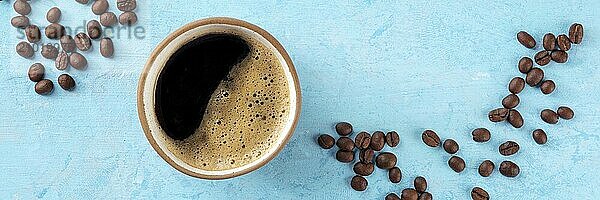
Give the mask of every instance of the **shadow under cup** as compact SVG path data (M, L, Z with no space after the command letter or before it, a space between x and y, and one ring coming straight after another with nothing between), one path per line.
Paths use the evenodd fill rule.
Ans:
M184 26L171 34L157 46L150 56L142 72L138 87L138 114L146 137L153 148L170 165L185 174L204 179L224 179L239 176L255 170L266 164L276 156L289 140L296 126L300 114L301 96L298 78L291 59L280 43L266 31L252 24L232 18L210 18L193 22ZM214 111L207 108L198 129L190 136L182 140L176 140L168 136L161 124L157 115L156 97L159 79L171 57L182 47L199 38L214 34L231 34L236 35L248 42L251 48L246 60L232 69L229 75L241 77L238 81L230 86L223 81L212 96L208 106L219 105L212 100L223 97L221 88L230 87L235 91L225 95L226 99L218 100L249 106L257 100L250 112L246 107L239 111L231 109ZM261 88L264 81L264 87L279 83L277 92L271 91L271 95L267 89ZM209 129L215 122L223 128ZM189 91L194 92L194 88L184 88ZM268 121L275 121L270 128ZM267 111L278 107L277 111ZM255 64L259 66L269 66L263 69ZM219 120L224 120L224 124Z

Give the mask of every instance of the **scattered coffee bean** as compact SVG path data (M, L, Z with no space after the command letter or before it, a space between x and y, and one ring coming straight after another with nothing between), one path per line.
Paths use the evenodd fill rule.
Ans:
M528 33L524 31L520 31L517 35L517 40L524 46L531 49L535 48L536 44L536 42L534 38Z
M518 67L519 71L524 74L528 73L532 68L533 66L533 60L531 58L527 57L523 57L519 60Z
M354 159L354 152L350 151L338 150L336 153L336 159L340 162L345 163L349 163L353 161Z
M515 177L520 173L520 169L517 164L514 163L510 161L503 161L500 166L499 169L500 173L505 176L508 177Z
M524 89L525 85L525 81L523 78L519 77L514 77L510 82L508 88L510 92L514 94L518 94Z
M365 132L360 132L360 133L356 135L355 140L355 144L357 148L361 150L366 149L369 147L371 140L371 136L369 133Z
M425 178L420 176L419 176L414 179L414 187L416 191L420 193L424 193L426 191L427 187L427 182Z
M30 4L26 1L22 0L16 0L14 4L13 5L14 10L19 14L23 15L27 15L31 13L31 8Z
M514 128L521 128L524 124L524 120L521 114L516 110L515 109L511 109L509 112L508 121Z
M572 24L569 30L569 38L573 44L580 44L582 41L584 33L584 29L582 25L578 23L573 23L575 24Z
M370 148L376 151L380 151L384 148L385 142L385 137L384 133L380 131L375 131L371 137L370 146Z
M474 141L477 142L486 142L490 140L491 136L491 134L489 130L485 128L477 128L472 131L472 136Z
M93 4L92 5L92 12L96 15L100 15L107 11L109 6L109 4L107 0L95 0Z
M385 200L401 200L399 196L398 195L394 193L392 193L388 194L385 198Z
M544 76L544 71L539 68L534 68L528 73L527 74L526 79L526 83L532 87L538 85L543 80Z
M337 123L335 127L337 133L342 136L347 136L351 134L353 130L353 128L351 124L347 122L339 122L341 123Z
M488 117L491 122L500 122L505 121L508 117L509 113L509 109L503 108L498 108L493 110L488 113Z
M81 4L88 4L89 0L74 0L77 2Z
M450 168L454 171L458 173L462 172L465 168L465 161L461 158L457 156L453 156L448 160L448 164Z
M402 174L400 169L398 167L394 167L390 169L389 168L388 177L390 181L390 182L394 183L398 183L400 182L402 178Z
M502 104L503 106L508 109L512 109L516 107L520 102L520 100L518 96L514 94L509 94L509 95L504 98L503 97Z
M359 155L359 160L364 163L371 163L373 162L373 158L375 154L375 152L371 149L367 149L360 150Z
M364 176L368 176L372 174L374 170L374 164L372 163L368 163L358 162L354 165L353 170L354 172L359 175Z
M74 89L72 88L74 88L76 84L74 80L70 75L66 74L63 74L59 76L58 79L59 86L65 90L69 91Z
M385 138L386 138L385 140L388 146L392 147L396 147L399 143L400 141L400 137L396 131L391 131L387 133Z
M35 63L29 68L28 72L28 76L30 80L34 82L38 82L42 80L43 79L45 74L45 70L44 66L40 63Z
M457 142L454 140L450 139L446 139L443 144L443 147L446 152L450 154L454 154L459 151L459 146Z
M117 8L121 11L133 11L136 7L136 0L117 0Z
M474 187L471 192L471 196L473 200L489 200L490 198L488 193L483 189L479 187Z
M47 95L51 93L52 93L54 87L53 82L47 79L43 79L35 84L35 92L38 94L43 95Z
M551 51L541 50L543 51L538 52L534 57L536 63L541 66L544 66L550 63L551 59Z
M334 145L335 144L335 140L331 135L325 134L321 134L318 138L317 140L320 147L324 149L331 149Z
M354 142L350 138L346 137L341 137L337 140L336 145L341 149L339 150L348 151L353 151L355 146Z
M58 49L54 46L51 44L47 44L42 46L41 54L44 58L54 60L56 59L59 53Z
M571 46L571 42L567 36L563 34L562 34L558 36L557 41L557 45L559 49L563 51L567 51L570 50Z
M137 15L133 12L128 11L123 13L119 16L119 23L122 25L127 25L129 26L133 25L137 23Z
M34 53L33 47L27 42L23 41L19 43L18 43L16 47L16 50L17 54L25 58L29 58L33 57Z
M69 35L65 35L60 38L60 41L63 52L64 51L68 53L72 53L71 52L75 51L76 46L75 44L75 40Z
M390 169L396 166L397 160L396 156L392 153L386 152L382 152L384 153L380 153L376 158L376 165L378 168L385 169Z
M556 42L556 38L554 34L550 33L547 33L543 38L543 46L545 50L551 51L555 49Z
M493 172L495 167L494 163L490 160L484 160L480 165L478 169L478 173L483 177L489 177Z
M40 41L41 39L41 33L39 27L38 27L35 25L30 25L25 28L25 33L28 41L32 43L35 43ZM16 2L21 1L19 0Z
M418 199L419 200L432 200L433 198L432 194L428 192L425 192L421 194L420 195Z
M90 49L92 44L91 45L91 41L87 34L83 33L78 33L74 39L75 39L75 44L78 49L82 51L86 51Z
M504 156L510 156L515 154L520 150L520 146L516 142L512 141L508 141L504 143L502 143L499 147L499 153Z
M23 29L29 25L30 25L30 21L28 17L24 16L16 16L11 19L11 24L13 27Z
M557 109L557 113L560 118L568 120L572 119L574 116L574 112L571 108L563 106L562 106Z
M87 59L82 55L76 52L72 52L74 53L71 53L70 58L69 56L70 65L76 69L81 70L85 69L87 65Z
M52 7L47 13L46 18L48 22L53 23L58 23L60 21L61 15L61 10L59 8L55 7Z
M410 188L407 188L402 191L401 198L403 200L418 200L418 196L419 196L418 192L414 189Z
M116 15L112 12L104 12L100 17L100 22L103 26L107 27L111 27L117 23L117 19Z
M568 58L568 53L564 51L558 50L554 50L556 51L552 51L551 56L552 60L558 63L563 63L567 62Z
M425 130L422 134L422 139L424 143L428 146L433 147L437 147L439 146L441 141L437 133L432 130Z
M92 20L87 23L87 30L88 36L92 39L97 39L101 37L102 35L102 31L100 23L96 20Z
M368 182L364 177L357 175L353 177L351 181L351 186L354 190L358 191L362 191L366 190L368 185Z
M55 61L55 67L59 70L63 70L67 69L67 68L69 64L69 55L64 51L63 51L59 53Z
M540 87L540 91L541 90L543 94L548 94L552 93L555 89L556 85L555 85L554 81L550 80L545 80L541 83Z
M555 124L558 123L559 116L558 115L555 111L549 109L545 109L541 112L540 116L544 122L551 124Z
M532 132L532 136L534 140L536 143L541 145L547 143L547 137L546 132L541 129L537 129Z
M47 38L52 39L58 39L62 37L66 33L65 28L65 27L61 25L56 23L52 23L45 28L45 34Z

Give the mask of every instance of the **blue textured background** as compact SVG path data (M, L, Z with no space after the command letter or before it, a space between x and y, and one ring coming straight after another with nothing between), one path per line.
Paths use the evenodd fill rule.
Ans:
M11 2L0 1L1 32L0 47L0 199L360 199L383 199L388 192L398 192L409 186L415 176L426 176L435 199L470 199L470 188L477 185L487 189L494 199L597 199L600 194L600 128L599 57L600 0L465 1L385 1L375 0L353 1L340 0L322 1L247 0L225 1L138 1L139 26L146 29L145 39L115 39L116 55L112 60L99 56L96 43L93 51L84 53L90 62L87 71L68 70L79 84L73 93L58 89L50 96L36 95L26 73L30 64L41 61L47 66L47 77L55 81L60 72L53 67L53 63L37 54L34 60L23 59L14 52L19 33L8 24L14 13ZM143 134L138 121L136 106L136 88L140 71L153 48L169 33L192 20L215 16L231 16L254 23L269 31L287 48L297 68L303 91L303 112L294 136L281 154L266 166L248 175L225 181L205 181L186 176L173 169L153 151ZM583 44L574 46L567 64L552 64L542 69L558 86L555 93L545 96L537 89L528 88L521 94L522 104L518 106L527 124L521 129L515 129L504 123L492 124L486 119L487 111L501 105L500 101L508 92L505 86L512 77L520 75L515 65L521 56L533 56L534 52L519 45L515 38L516 31L526 30L539 39L547 32L565 33L572 22L582 22L586 30ZM342 120L351 121L358 130L397 130L401 135L401 145L391 151L397 154L404 177L400 184L391 184L384 170L377 169L369 178L369 189L365 192L353 192L348 183L353 174L350 165L338 163L334 158L334 150L321 150L313 139L320 133L333 133L333 123ZM59 6L63 11L62 25L79 26L83 19L94 18L89 6L80 5L71 0L35 1L31 17L34 23L46 26L45 13L51 6ZM441 150L427 148L420 140L420 133L427 128L434 129L444 138L455 138L461 146L459 153L467 162L467 169L461 174L453 173L445 163L450 156ZM505 178L496 171L489 179L477 175L477 166L483 159L492 159L497 165L504 159L513 160L521 166L522 174L517 178ZM537 117L543 108L556 108L560 105L570 105L576 112L575 120L546 125ZM519 141L522 150L515 156L504 158L497 153L497 145L508 139ZM470 139L471 129L487 126L493 133L492 141L478 145ZM543 127L549 134L549 143L540 147L531 140L531 130ZM117 12L114 1L110 1L112 11Z

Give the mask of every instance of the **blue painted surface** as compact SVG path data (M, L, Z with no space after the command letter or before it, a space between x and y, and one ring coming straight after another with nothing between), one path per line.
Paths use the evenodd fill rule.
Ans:
M27 76L27 68L35 61L42 61L47 67L47 77L55 81L60 72L38 54L34 60L23 59L15 54L18 32L8 24L14 13L10 2L0 1L0 18L3 36L0 40L0 145L0 199L360 199L383 199L388 192L398 192L410 186L414 176L426 176L435 199L469 199L470 189L476 185L487 189L494 199L598 199L600 180L600 96L598 88L600 58L597 54L600 23L600 0L466 1L384 1L376 0L354 1L290 1L278 0L188 1L138 1L139 26L146 30L144 39L115 38L116 56L112 59L103 59L95 46L93 51L84 53L90 62L87 71L69 70L79 84L73 93L57 89L50 97L36 95ZM225 181L205 181L186 176L173 169L156 154L145 139L138 121L136 107L136 87L140 71L149 53L168 34L191 20L215 16L231 16L254 23L271 32L284 45L296 64L303 91L303 111L296 133L281 154L266 166L248 175ZM544 68L546 75L559 85L555 93L545 97L538 89L526 88L521 95L522 104L518 107L527 122L522 129L515 129L504 123L492 124L486 118L487 111L501 105L500 101L508 92L505 86L512 77L521 76L515 66L520 56L533 56L535 51L523 48L515 40L516 31L526 30L539 39L545 32L564 33L575 20L585 25L586 33L583 44L574 46L567 64L551 64ZM385 150L397 154L404 178L400 184L391 184L384 170L377 169L369 178L369 189L365 192L353 192L348 183L353 174L350 165L338 163L334 158L334 150L321 150L313 140L320 133L333 133L333 123L342 120L351 121L358 130L396 130L402 135L399 147ZM429 149L419 140L423 129L434 129L444 138L455 138L462 146L458 154L468 162L465 172L456 175L445 164L450 156L441 149ZM70 26L82 25L82 19L94 18L89 7L65 1L34 1L32 20L45 26L45 11L56 4L63 10L63 24ZM504 159L513 160L521 166L522 174L517 178L505 178L496 171L489 179L477 176L477 166L483 159L492 159L497 165ZM567 104L576 111L576 119L553 125L544 124L537 116L543 108L553 108ZM515 156L504 158L497 153L497 145L509 139L521 143L521 151ZM487 126L493 133L492 141L478 145L470 139L470 130ZM549 133L549 143L540 147L531 140L531 130L542 128ZM111 10L118 13L112 0Z

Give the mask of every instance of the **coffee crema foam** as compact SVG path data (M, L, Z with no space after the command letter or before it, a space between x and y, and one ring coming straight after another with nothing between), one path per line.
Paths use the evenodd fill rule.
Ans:
M290 94L289 83L283 67L276 55L263 44L256 40L234 31L227 31L222 33L235 35L245 40L250 48L248 56L241 62L233 67L228 76L228 80L223 80L211 96L199 128L190 136L183 140L175 140L162 133L162 139L165 143L168 150L185 163L199 169L210 171L228 170L243 166L257 160L273 146L285 126L289 117L290 110Z

